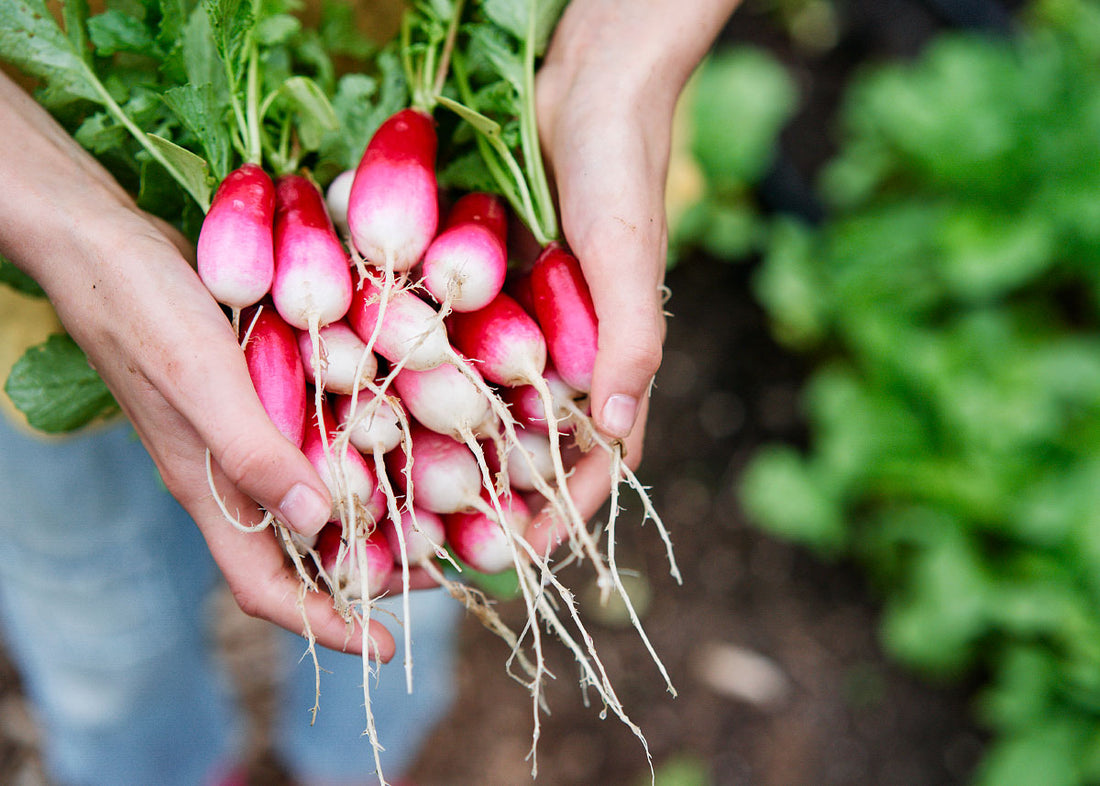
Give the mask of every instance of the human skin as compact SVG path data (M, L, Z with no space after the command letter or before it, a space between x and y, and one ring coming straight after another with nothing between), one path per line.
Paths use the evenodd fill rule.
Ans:
M539 129L545 158L557 189L564 237L579 261L592 295L599 326L599 340L589 401L596 427L610 439L622 441L628 466L636 469L641 459L650 386L661 361L664 334L663 291L667 238L664 200L673 113L683 87L738 4L738 0L693 0L688 13L682 0L572 0L558 24L536 82ZM582 517L591 518L608 497L609 457L596 449L579 460L570 479L570 489ZM556 536L542 514L528 535L540 551Z
M259 520L261 506L304 535L316 532L330 516L331 502L326 487L300 451L277 432L258 402L231 326L192 270L193 249L173 227L139 210L131 197L20 88L0 74L0 138L6 142L0 161L0 252L41 283L66 328L106 382L154 460L168 488L195 520L238 603L245 612L299 633L303 630L297 580L272 532L244 533L229 525L211 495L206 474L206 450L212 454L215 485L228 508L239 512L244 524ZM597 425L609 438L622 439L630 466L640 461L649 386L660 362L664 328L661 295L666 235L663 198L672 115L679 92L735 5L731 0L699 0L689 16L675 0L573 0L560 22L537 82L539 122L546 158L558 191L565 237L583 265L601 325L591 400ZM582 516L591 517L608 495L608 456L598 450L580 460L569 482ZM320 645L358 653L360 640L321 594L308 593L303 610ZM384 627L372 621L370 635L379 656L388 660L394 640ZM533 528L533 541L540 550L553 540L551 527Z
M324 485L302 453L276 430L257 399L232 327L191 268L192 248L175 229L138 209L130 196L44 110L6 76L0 75L0 137L6 144L0 160L0 180L6 187L0 199L0 252L35 279L46 292L61 321L109 387L156 464L168 489L194 519L242 610L301 634L303 613L298 607L298 582L271 530L257 535L239 531L227 522L210 491L206 475L205 450L212 452L215 485L229 510L238 511L244 523L259 521L261 505L303 535L318 531L330 516L331 501ZM320 645L358 653L360 633L349 628L322 594L308 593L303 610ZM386 660L393 652L393 639L382 625L372 623L370 631L378 655Z

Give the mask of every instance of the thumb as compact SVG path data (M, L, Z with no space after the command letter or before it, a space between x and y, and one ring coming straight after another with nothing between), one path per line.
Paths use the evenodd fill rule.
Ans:
M592 295L598 322L598 345L590 394L591 410L598 428L610 437L625 438L631 431L661 362L664 322L661 288L664 268L661 240L664 230L663 220L653 217L653 227L639 227L623 219L616 219L594 226L578 256Z

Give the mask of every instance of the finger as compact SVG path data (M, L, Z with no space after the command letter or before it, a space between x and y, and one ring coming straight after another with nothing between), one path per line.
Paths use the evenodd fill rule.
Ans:
M582 267L592 295L599 326L599 337L590 397L596 427L613 438L623 438L630 433L660 362L663 333L662 288L665 260L666 227L663 213L662 180L650 181L641 163L649 160L650 154L640 140L633 144L624 140L611 161L602 156L607 178L561 178L564 232Z
M232 487L276 515L285 524L305 536L316 534L331 517L332 505L327 488L305 456L278 431L259 402L232 327L184 260L173 254L172 260L127 271L125 289L110 288L111 308L125 315L126 332L113 337L123 357L136 353L135 368L121 370L114 381L115 390L142 383L138 379L125 379L139 373L183 417L210 451ZM140 308L117 302L132 292L144 292ZM171 435L148 434L152 440L171 439ZM163 272L170 264L174 269L170 276Z
M301 579L291 567L272 530L253 533L240 532L219 519L220 511L211 511L207 505L196 520L209 521L209 526L200 525L209 548L223 574L237 604L247 614L267 620L299 635L312 634L318 644L336 650L358 654L362 652L361 628L355 623L350 624L334 610L332 597L322 591L301 592ZM368 631L373 655L387 662L394 654L394 639L381 623L371 619Z

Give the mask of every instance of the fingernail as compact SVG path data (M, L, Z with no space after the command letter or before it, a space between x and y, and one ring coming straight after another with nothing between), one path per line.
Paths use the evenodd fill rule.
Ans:
M322 496L311 487L303 483L297 483L286 494L279 505L280 517L290 528L303 535L310 536L317 534L331 517L331 508Z
M614 394L608 398L603 407L601 415L601 424L603 428L609 435L619 438L625 438L631 431L636 417L638 404L634 397L622 394Z

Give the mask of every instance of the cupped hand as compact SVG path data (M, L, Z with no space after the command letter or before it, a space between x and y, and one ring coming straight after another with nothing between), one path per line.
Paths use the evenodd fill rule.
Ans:
M231 324L200 282L188 260L189 246L171 227L140 211L111 177L18 88L0 74L0 137L6 144L0 167L7 197L0 197L0 251L37 280L47 293L66 329L82 348L121 406L159 469L166 486L197 523L238 604L246 613L269 620L298 634L304 631L303 616L320 645L359 652L360 632L347 626L325 593L307 593L299 608L299 581L270 528L258 533L242 533L227 521L211 491L206 468L207 449L212 455L214 485L226 506L246 524L259 521L265 508L301 534L316 532L330 516L331 502L324 484L302 453L276 430L257 399ZM371 622L370 634L376 654L386 660L393 654L393 639L382 625Z

